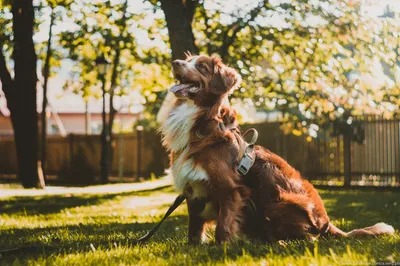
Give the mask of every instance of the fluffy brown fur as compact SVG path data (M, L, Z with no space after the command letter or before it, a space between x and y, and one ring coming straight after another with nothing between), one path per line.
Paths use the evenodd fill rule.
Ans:
M197 109L193 124L190 129L190 135L188 145L183 149L177 150L172 148L174 145L165 140L165 145L171 152L171 169L179 169L179 164L184 165L189 162L193 162L190 166L192 172L205 171L207 178L199 181L188 178L183 192L187 200L189 215L189 242L198 243L203 239L205 222L216 221L216 242L222 242L229 241L239 232L241 212L245 205L246 190L242 183L242 179L236 172L239 148L233 132L228 130L223 131L218 128L219 123L226 125L237 122L234 118L233 110L223 106L223 102L229 92L237 86L241 80L236 71L223 64L220 59L213 57L201 56L189 57L185 60L175 60L173 66L174 74L181 84L170 89L178 98L173 106L171 114L181 106L190 103L195 105ZM168 124L164 124L160 131L168 138ZM179 180L181 171L175 170L174 178ZM180 158L184 155L184 159Z
M312 184L302 178L299 173L284 160L280 157L266 149L256 146L256 160L253 166L247 175L243 178L247 187L251 190L251 199L254 204L254 208L247 208L244 212L246 218L242 228L244 233L252 237L268 241L284 239L298 239L307 238L312 239L324 234L330 234L343 237L357 237L373 235L394 234L394 228L384 223L379 223L373 226L361 229L357 229L347 233L342 231L333 225L330 221L321 199L317 191Z
M206 221L216 221L216 241L222 242L231 240L240 230L249 237L267 241L285 239L313 238L328 233L342 237L393 234L394 230L391 226L381 223L366 228L354 230L348 233L342 231L331 224L323 203L316 189L282 158L263 147L256 146L256 161L246 176L240 176L237 172L239 148L234 131L217 129L219 123L237 126L235 111L228 106L223 106L222 102L229 92L239 84L240 78L236 71L226 66L218 59L205 56L199 56L174 61L174 75L183 85L177 85L171 89L179 99L175 104L175 109L188 101L193 101L198 108L193 126L190 129L190 140L187 145L188 149L185 160L193 160L193 172L199 166L207 172L208 180L192 182L188 180L184 191L187 201L189 213L189 242L198 243L202 238ZM176 158L180 156L182 152L171 149L171 161L173 166Z

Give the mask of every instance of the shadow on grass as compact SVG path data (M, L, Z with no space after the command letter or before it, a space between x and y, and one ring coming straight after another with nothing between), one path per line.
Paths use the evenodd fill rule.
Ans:
M20 196L0 201L0 214L15 215L21 214L26 216L42 214L53 214L58 213L64 209L85 206L96 205L104 202L108 200L113 200L117 197L142 196L147 196L154 192L160 191L169 192L174 190L169 186L165 186L146 190L99 195L100 194L81 194L73 195L75 194L53 195L34 196L26 197Z
M13 230L13 232L0 231L0 238L4 239L15 238L36 239L18 245L17 241L13 246L1 244L0 250L15 247L22 247L21 249L10 252L1 253L3 262L11 262L23 258L36 259L40 257L49 257L53 255L87 253L98 251L108 251L122 248L126 250L137 248L139 253L141 249L146 253L150 248L152 256L162 257L167 260L173 260L175 252L196 256L196 263L219 263L223 263L227 260L236 260L245 254L255 259L265 258L270 253L276 255L289 256L306 254L313 251L318 245L318 255L323 256L330 256L333 252L338 255L348 253L347 245L351 246L353 252L370 255L371 250L366 249L366 246L373 246L374 239L368 239L363 242L355 242L348 239L329 238L321 239L317 242L305 241L293 241L284 246L278 243L263 243L256 241L239 240L226 247L212 243L198 246L188 245L186 240L187 216L172 216L148 243L137 247L133 245L134 240L155 226L156 223L134 223L130 224L112 223L101 225L74 225L68 226ZM373 256L380 258L385 258L389 256L400 247L398 242L391 243L387 242L383 248L374 246Z
M191 246L186 243L187 217L182 215L170 217L152 239L137 251L151 249L154 256L166 259L173 259L175 252L196 256L196 263L223 263L227 260L234 260L246 254L256 259L264 258L270 253L286 256L301 255L313 250L318 245L318 254L330 256L333 252L338 255L348 253L347 246L351 247L354 252L379 259L383 259L393 254L394 250L400 250L399 241L387 241L383 244L377 245L376 239L357 240L333 238L321 239L315 243L308 241L293 241L285 246L275 243L262 243L255 241L240 240L231 244L227 248L212 243L199 246ZM21 257L25 259L44 257L60 254L67 254L88 253L93 251L112 250L119 248L129 250L137 248L132 244L136 238L140 237L156 225L156 222L134 223L112 222L104 224L96 224L57 226L41 228L30 228L6 230L0 230L0 250L12 248L23 248L10 252L2 253L2 260L10 263ZM352 222L352 227L363 227L381 221L391 224L397 229L400 225L399 193L343 191L336 192L328 191L322 191L320 196L327 201L327 210L333 219L344 219ZM70 197L58 196L43 196L38 199L26 198L17 198L1 203L1 212L11 215L21 212L25 209L28 214L45 214L58 212L63 209L77 206L98 204L116 197L145 196L158 192L172 192L172 189L158 188L152 190L103 195L82 195ZM354 228L342 228L348 230Z
M118 223L114 222L105 224L96 224L57 226L5 230L0 230L0 253L3 258L10 256L17 256L22 254L26 254L30 256L39 256L43 254L61 253L88 252L94 249L111 249L117 246L121 246L129 248L134 246L134 240L142 236L148 231L152 229L158 222L130 223ZM150 244L156 241L162 241L169 237L175 237L177 231L180 236L182 230L186 227L187 220L186 216L181 215L171 217L163 223L162 227L148 243ZM22 239L28 240L23 243ZM9 249L11 251L4 251Z
M365 227L380 222L384 222L392 225L396 229L400 229L400 192L394 192L368 191L347 190L342 191L321 191L321 198L327 203L325 204L328 214L331 219L339 220L350 221L357 227ZM353 228L342 228L345 229L355 229Z

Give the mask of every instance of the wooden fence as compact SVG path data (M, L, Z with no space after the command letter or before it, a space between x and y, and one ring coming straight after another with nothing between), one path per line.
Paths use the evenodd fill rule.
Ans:
M281 123L266 123L255 125L250 125L247 127L255 127L259 132L258 144L266 147L284 158L304 176L315 184L319 185L340 186L344 185L349 186L400 187L400 121L399 117L388 119L379 116L360 116L352 122L358 126L353 126L351 134L343 134L333 137L329 135L316 138L308 138L304 136L285 135L279 128Z
M47 153L47 178L51 180L55 179L59 182L74 184L94 184L99 182L101 151L101 141L99 135L70 135L66 137L56 136L51 136L48 138ZM153 132L149 133L139 131L131 134L115 135L113 143L113 154L111 180L128 181L141 177L146 178L153 174L159 176L163 174L168 165L168 157L164 149L161 144L160 136ZM0 175L9 177L15 175L17 171L17 166L14 141L12 137L0 138Z
M381 117L369 116L363 116L355 119L357 135L344 134L333 137L329 135L315 139L304 136L285 135L280 129L280 123L267 123L245 126L257 128L259 134L258 144L267 148L281 156L302 173L302 175L317 185L350 186L381 186L400 187L400 118L386 119ZM101 153L100 136L71 135L65 138L61 137L50 137L48 143L48 163L47 168L48 174L64 182L77 184L81 183L88 184L97 183L100 169L100 157ZM168 157L160 142L160 136L153 132L139 132L133 134L115 135L113 145L112 177L122 181L133 180L128 178L148 177L153 173L157 176L162 175L168 166ZM16 171L15 150L13 138L0 138L0 175L15 175Z

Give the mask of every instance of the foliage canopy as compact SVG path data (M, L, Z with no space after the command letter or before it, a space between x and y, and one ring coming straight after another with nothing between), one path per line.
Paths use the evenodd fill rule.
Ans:
M147 111L143 118L152 122L165 96L165 90L174 82L170 71L171 51L170 38L176 32L168 32L168 25L175 21L179 23L185 19L189 21L194 38L194 44L200 53L220 56L227 63L238 70L243 77L241 88L234 92L231 102L241 110L253 108L259 111L280 111L283 115L287 132L298 134L305 132L315 137L319 127L326 125L328 121L339 119L351 124L351 117L360 114L380 114L390 116L399 111L400 77L400 24L399 15L389 9L382 17L372 16L363 11L363 1L343 0L326 0L322 1L308 0L256 0L243 3L236 0L213 1L209 0L195 1L189 5L184 0L181 4L192 16L186 18L166 16L168 0L146 0L138 7L130 2L103 0L92 1L81 0L72 2L42 1L36 15L37 26L43 23L45 14L39 10L47 6L58 7L58 21L68 21L68 28L58 33L56 53L51 66L58 66L64 57L76 62L71 71L71 78L65 87L79 94L86 100L91 97L100 97L100 87L94 61L98 55L103 54L112 62L118 74L109 73L107 87L110 94L132 96L132 102L144 104ZM1 12L2 41L7 51L7 42L12 36L9 21L9 11L6 7ZM241 112L242 122L251 122L252 118ZM37 43L37 50L42 51L46 43ZM140 100L132 91L141 92ZM39 59L43 58L44 52L40 52Z

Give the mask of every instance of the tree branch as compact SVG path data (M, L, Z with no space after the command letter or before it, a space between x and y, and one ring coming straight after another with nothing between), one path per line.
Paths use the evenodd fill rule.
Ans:
M228 54L228 51L230 47L233 43L235 39L238 32L239 32L245 27L259 15L263 7L268 4L269 0L263 0L253 9L249 12L250 18L244 22L244 18L240 18L236 21L227 26L227 30L224 32L223 43L219 50L219 53L223 61ZM229 37L229 33L232 29L232 33Z
M128 18L127 15L128 0L125 0L125 1L122 8L123 14L123 15L120 21L121 25L121 30L120 35L117 39L116 43L117 43L113 65L112 76L111 75L110 95L110 99L109 106L110 104L109 127L109 133L111 137L112 135L112 128L115 117L117 111L114 107L114 101L115 89L117 81L118 71L118 67L120 63L120 57L121 51L123 48L120 44L120 40L122 40L127 27L127 23L126 22Z

